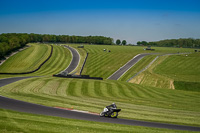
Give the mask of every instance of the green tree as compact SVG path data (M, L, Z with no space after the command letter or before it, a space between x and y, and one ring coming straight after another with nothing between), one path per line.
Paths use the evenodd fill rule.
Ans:
M122 45L126 45L127 44L126 40L123 40L122 43Z
M137 43L138 46L142 44L141 43L139 40Z
M145 41L142 41L141 44L147 46L149 44Z
M117 45L120 45L121 43L120 39L117 39L116 42Z

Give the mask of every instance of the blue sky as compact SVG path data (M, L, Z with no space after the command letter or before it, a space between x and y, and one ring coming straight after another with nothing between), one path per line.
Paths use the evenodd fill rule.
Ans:
M142 40L151 41L155 41L164 39L181 38L200 38L200 0L164 0L166 1L158 0L102 0L98 1L92 0L6 0L0 0L0 33L29 33L52 34L61 35L61 34L86 36L91 35L100 35L114 38L115 39L127 40L128 43L135 43Z

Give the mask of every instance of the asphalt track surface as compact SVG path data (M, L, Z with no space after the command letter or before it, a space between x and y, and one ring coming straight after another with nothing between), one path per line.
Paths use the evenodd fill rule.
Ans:
M71 51L72 55L72 60L70 64L64 71L69 73L76 69L77 65L78 66L80 59L79 52L78 54L77 50L68 46L63 46L69 49Z
M145 56L148 55L150 55L150 53L147 53L143 54L139 54L134 57L128 62L114 73L109 77L107 78L113 80L117 80L126 72L134 65Z

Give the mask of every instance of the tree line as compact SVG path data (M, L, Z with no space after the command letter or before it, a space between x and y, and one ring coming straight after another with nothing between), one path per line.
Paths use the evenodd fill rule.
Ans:
M60 35L56 35L42 34L38 34L30 33L32 34L22 33L2 33L4 34L0 34L0 59L4 58L6 54L7 55L11 53L11 52L23 47L28 43L32 43L36 42L43 43L81 43L94 44L105 45L109 45L113 44L113 39L109 37L99 36L78 36Z
M176 47L191 48L200 48L200 39L186 38L181 38L179 39L170 39L162 40L154 42L139 41L138 40L137 45L142 46L140 45L147 46L151 46L166 47Z

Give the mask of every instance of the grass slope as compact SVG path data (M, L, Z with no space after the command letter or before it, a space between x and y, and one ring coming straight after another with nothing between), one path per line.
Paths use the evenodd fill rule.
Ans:
M4 63L0 66L0 72L6 72L13 73L26 72L34 70L46 59L47 59L50 53L51 49L49 45L35 44L30 44L30 47L21 52L11 57Z
M72 58L72 57L69 50L63 47L55 45L53 45L54 50L51 58L42 66L40 70L32 74L28 74L30 75L39 76L43 76L56 74L66 69L70 63Z
M3 133L15 133L20 132L20 133L24 132L28 132L30 133L34 132L40 133L44 132L59 133L89 133L106 133L111 133L115 132L124 133L136 132L145 133L156 133L154 132L161 133L189 133L189 131L170 130L166 129L150 128L147 127L131 126L116 124L114 124L95 122L88 121L78 120L69 119L56 117L37 115L30 114L24 113L20 113L12 111L0 109L0 132Z
M43 76L56 74L67 68L71 61L72 57L69 50L63 47L57 45L53 45L53 53L50 59L37 71L31 74L17 75L18 76ZM23 70L21 67L21 71L29 71L30 69L31 64L37 64L39 67L39 64L47 58L50 52L50 47L49 45L37 44L39 45L33 44L32 44L33 46L27 49L27 51L25 50L19 53L12 57L10 58L12 59L5 61L8 63L1 66L3 67L8 65L6 64L11 64L11 66L6 69L9 72L18 72L18 68L19 69L17 66L20 61L18 61L25 57L28 56L29 50L33 52L31 53L35 53L29 59L29 65L23 65ZM38 52L42 52L39 54L43 55L41 54L46 55L41 58L39 63L38 60L34 60L34 58L39 57L41 56L37 56ZM0 75L0 78L12 77L16 75ZM48 48L48 52L43 51L45 50L43 49ZM6 72L3 68L1 71ZM10 71L10 68L12 68L12 71ZM17 61L14 60L16 59ZM23 60L22 62L24 62Z
M151 86L163 88L173 88L182 90L199 91L200 91L200 68L199 70L200 62L200 55L199 53L195 53L193 54L174 55L168 56L162 56L157 59L150 68L130 81L130 82Z
M0 94L5 96L26 101L54 107L57 106L69 108L73 106L74 109L85 110L98 113L107 105L113 102L116 102L119 108L122 108L122 112L120 113L119 117L130 119L134 119L151 121L155 121L188 125L200 126L200 98L198 92L188 92L175 90L171 90L155 88L145 87L138 85L123 82L111 81L85 80L56 78L48 77L44 78L36 78L28 79L14 83L10 85L6 86L0 88Z
M86 64L83 70L83 74L84 74L96 77L102 77L105 79L109 77L111 75L117 70L125 64L131 59L135 56L140 53L168 53L187 52L191 52L194 50L192 49L171 48L163 48L157 47L153 49L157 49L154 51L145 51L142 49L146 47L132 46L120 46L96 45L84 45L84 47L89 54ZM107 52L109 49L112 52ZM106 49L107 51L103 51L103 49ZM131 77L129 76L127 75L127 77Z
M141 78L133 78L138 82L143 82L143 85L156 86L154 87L150 87L118 81L104 80L105 81L91 80L69 79L46 77L41 77L28 79L11 84L0 88L0 94L6 96L17 99L40 104L49 106L72 107L81 110L86 110L99 113L103 108L105 106L113 102L117 103L118 107L123 109L120 113L119 117L130 119L134 119L152 121L181 124L186 125L200 126L200 102L199 92L188 92L177 90L170 90L155 88L156 87L170 88L174 81L174 78L168 73L160 73L159 70L163 66L154 71L158 64L162 64L162 61L165 61L166 57L161 57L146 71L141 74ZM70 132L133 132L178 132L178 131L140 127L127 126L112 124L108 124L67 119L45 116L39 116L22 113L17 113L12 111L0 110L0 131L3 132L54 132L66 132L66 130ZM127 46L111 46L85 45L85 50L90 53L82 74L86 74L92 76L107 78L108 77L132 58L139 53L151 52L153 51L143 51L143 47ZM50 60L38 71L32 74L22 75L20 76L42 76L55 74L67 68L72 58L69 50L53 44L54 51ZM121 80L124 81L150 63L153 57L145 57L122 77ZM167 53L188 52L192 52L192 49L162 48L154 48L156 53ZM187 72L181 80L176 80L180 86L186 77L188 73ZM78 49L82 58L85 54L83 49ZM112 52L104 52L103 49L108 49ZM28 55L23 51L21 56ZM186 83L191 83L194 81L190 80ZM6 75L0 75L1 79ZM80 66L76 71L80 71ZM193 75L195 80L197 75ZM182 77L180 73L178 77Z
M200 82L200 68L199 70L200 62L200 54L198 53L193 53L195 54L184 55L178 55L168 56L168 58L167 58L155 67L154 71L155 73L163 75L174 79L177 81L181 81L196 82Z

